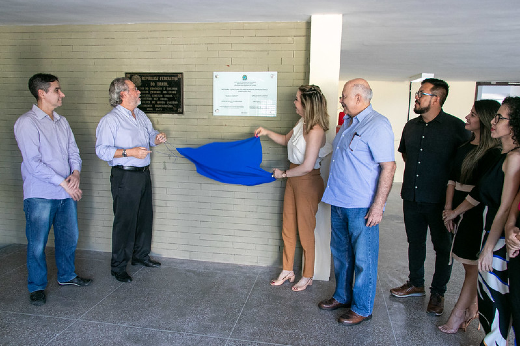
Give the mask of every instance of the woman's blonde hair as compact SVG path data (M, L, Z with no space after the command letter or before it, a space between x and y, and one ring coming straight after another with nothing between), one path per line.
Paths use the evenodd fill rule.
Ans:
M299 87L300 95L300 99L304 112L303 120L305 125L304 127L306 135L315 125L321 126L325 132L329 129L329 116L327 112L327 102L325 97L318 86L314 85L303 85Z

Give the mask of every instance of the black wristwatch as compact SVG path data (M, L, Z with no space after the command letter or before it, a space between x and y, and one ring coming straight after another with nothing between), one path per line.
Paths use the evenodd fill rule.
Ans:
M122 154L123 157L127 157L126 149L123 149Z

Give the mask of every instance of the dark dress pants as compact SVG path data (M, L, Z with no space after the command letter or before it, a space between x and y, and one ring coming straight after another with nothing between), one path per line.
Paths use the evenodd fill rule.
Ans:
M114 217L112 239L112 256L111 263L112 271L117 272L125 271L127 264L132 258L144 260L149 258L149 254L151 250L152 227L153 219L152 196L152 188L149 170L145 171L127 171L115 167L112 168L110 180L113 199L113 207Z
M413 286L420 287L424 287L424 264L426 256L426 250L427 230L430 229L431 238L436 255L435 264L435 269L430 290L443 296L446 290L446 287L451 275L450 255L452 238L451 234L445 227L442 218L443 204L437 203L422 203L403 200L403 208L405 225L408 242L409 278L410 282Z

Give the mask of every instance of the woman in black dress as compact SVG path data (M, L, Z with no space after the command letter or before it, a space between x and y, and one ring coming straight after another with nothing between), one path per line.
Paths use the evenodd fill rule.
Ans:
M506 97L491 124L492 137L500 139L502 146L502 153L497 162L483 176L477 185L460 205L454 211L443 211L443 218L449 221L480 203L484 204L484 230L482 236L481 251L478 260L478 305L481 323L487 335L480 345L506 345L511 318L511 304L509 298L508 271L504 229L512 203L519 189L520 183L520 146L516 138L520 138L520 127L516 125L520 119L520 97Z
M499 141L491 137L491 122L500 106L499 102L492 100L480 100L475 102L470 112L466 117L465 128L472 132L471 140L459 147L456 153L446 192L445 210L451 211L453 205L458 206L465 198L486 171L496 160L500 154ZM483 213L485 207L481 204L460 215L457 219L445 222L447 229L455 234L452 250L452 257L456 259L463 264L465 271L465 279L458 300L453 309L447 322L438 328L445 333L456 333L460 327L463 331L474 318L478 317L477 294L477 279L478 275L477 262L483 227Z

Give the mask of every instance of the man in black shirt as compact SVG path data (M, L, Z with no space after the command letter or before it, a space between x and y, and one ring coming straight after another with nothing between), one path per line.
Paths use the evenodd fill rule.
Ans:
M420 116L408 121L404 128L398 151L402 153L405 167L401 196L403 200L403 211L408 243L409 279L404 285L391 289L391 294L397 297L424 296L424 264L426 253L427 228L429 228L434 249L436 253L435 270L430 288L431 294L427 312L442 315L444 304L444 295L451 273L451 266L449 262L451 247L451 235L444 226L442 219L442 212L445 201L445 193L452 160L458 147L470 138L470 134L464 127L464 121L442 111L442 106L448 94L448 84L442 80L431 78L423 81L419 90L415 95L415 103L414 112Z

